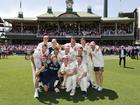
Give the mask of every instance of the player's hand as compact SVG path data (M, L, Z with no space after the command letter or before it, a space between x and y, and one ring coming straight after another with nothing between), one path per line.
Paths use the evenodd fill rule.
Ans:
M77 80L77 82L80 82L81 78L78 77Z
M38 71L34 74L37 76L39 76L40 72L41 71Z

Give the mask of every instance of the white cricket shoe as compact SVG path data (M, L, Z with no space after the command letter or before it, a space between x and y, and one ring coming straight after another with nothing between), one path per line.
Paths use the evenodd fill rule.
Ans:
M34 98L38 98L39 96L38 90L36 89L34 94Z
M71 93L70 91L70 96L74 96L75 94L75 89L72 89Z
M54 87L56 87L59 81L57 79L54 83Z
M42 90L40 86L38 89L37 87L38 92L40 92L41 94Z
M54 89L56 93L59 93L61 91L57 88Z
M97 90L100 91L104 90L103 89L103 88L99 86Z

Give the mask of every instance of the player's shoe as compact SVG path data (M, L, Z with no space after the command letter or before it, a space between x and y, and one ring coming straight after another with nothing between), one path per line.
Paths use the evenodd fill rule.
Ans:
M86 91L82 91L82 97L85 98L87 97L87 92Z
M94 87L92 84L92 88L96 89L96 90L100 87L98 85L94 85Z
M35 89L34 98L39 98L39 94L37 89Z
M61 91L57 88L54 89L56 93L59 93Z
M71 93L70 91L70 96L74 96L75 94L75 89L72 89Z
M103 88L99 86L97 90L100 91L104 90L103 89Z

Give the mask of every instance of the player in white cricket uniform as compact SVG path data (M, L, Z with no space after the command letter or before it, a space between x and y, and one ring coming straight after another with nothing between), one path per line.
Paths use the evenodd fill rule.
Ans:
M70 63L69 58L66 54L63 58L63 64L62 64L60 69L59 72L60 73L65 72L64 77L64 83L66 87L66 92L70 92L70 96L73 96L75 94L76 84L76 62L71 62Z
M70 56L70 46L69 45L65 45L63 46L64 50L61 50L61 54L62 56L66 55Z
M94 65L94 69L96 77L96 82L97 86L95 87L99 90L97 91L102 91L103 87L102 89L103 79L103 75L104 61L103 57L102 52L99 46L97 45L96 44L93 40L90 44L92 51L92 58Z
M77 81L80 86L82 92L82 96L85 97L87 96L88 80L87 82L87 65L83 62L82 58L83 60L82 56L78 55L77 58L77 62L76 60L77 66Z
M55 49L54 47L54 51L52 51L51 55L55 55L56 56L59 63L60 64L62 64L62 57L63 57L59 48L60 47L56 47Z
M86 60L87 69L88 73L87 75L88 79L88 81L90 81L92 86L94 86L94 78L93 65L92 61L91 57L92 59L91 54L91 50L90 46L86 44L86 40L83 38L82 37L80 41L82 48L83 46L83 51L85 56L87 57L83 58L84 59ZM85 59L85 58L86 58L87 59Z
M72 56L71 60L74 61L76 60L76 56L77 48L78 50L79 46L82 46L78 43L76 43L76 39L73 37L71 37L71 39L70 43L65 44L65 46L69 46L71 55Z
M47 45L48 48L52 47L51 46L51 42L48 42L49 38L47 35L48 34L44 34L43 38L43 42L39 43L36 49L41 50L42 49L42 45L45 45L43 44Z
M36 49L33 55L31 61L32 59L32 65L33 75L33 79L35 87L35 92L34 97L36 97L34 98L39 97L38 90L39 90L39 86L38 88L40 79L39 77L40 73L45 69L42 69L46 67L43 65L43 62L45 56L47 60L48 52L45 50L47 50L47 46L45 45L43 45L41 50Z
M49 54L51 54L54 50L56 48L60 48L60 47L56 39L52 39L51 43L51 47L49 47Z
M68 55L70 59L70 62L72 62L76 60L75 58L76 56L76 51L71 51L70 53L70 46L68 45L64 45L64 50L63 50L60 52L62 57L66 55Z

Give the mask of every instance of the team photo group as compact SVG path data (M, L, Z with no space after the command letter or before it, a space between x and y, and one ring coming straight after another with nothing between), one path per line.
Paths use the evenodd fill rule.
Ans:
M93 41L87 43L85 39L83 38L80 39L80 43L77 43L75 38L73 37L70 38L70 42L63 45L60 45L57 41L57 39L52 39L49 43L49 37L45 33L43 37L43 42L39 43L35 50L34 51L31 57L31 61L33 78L33 82L35 87L34 98L39 98L42 91L47 93L49 91L55 91L57 95L60 91L61 94L61 90L65 90L70 96L74 96L78 87L80 88L81 92L76 94L78 94L85 98L88 94L87 93L88 88L91 87L97 90L98 91L102 91L103 87L103 77L104 65L104 61L101 49L97 44Z

